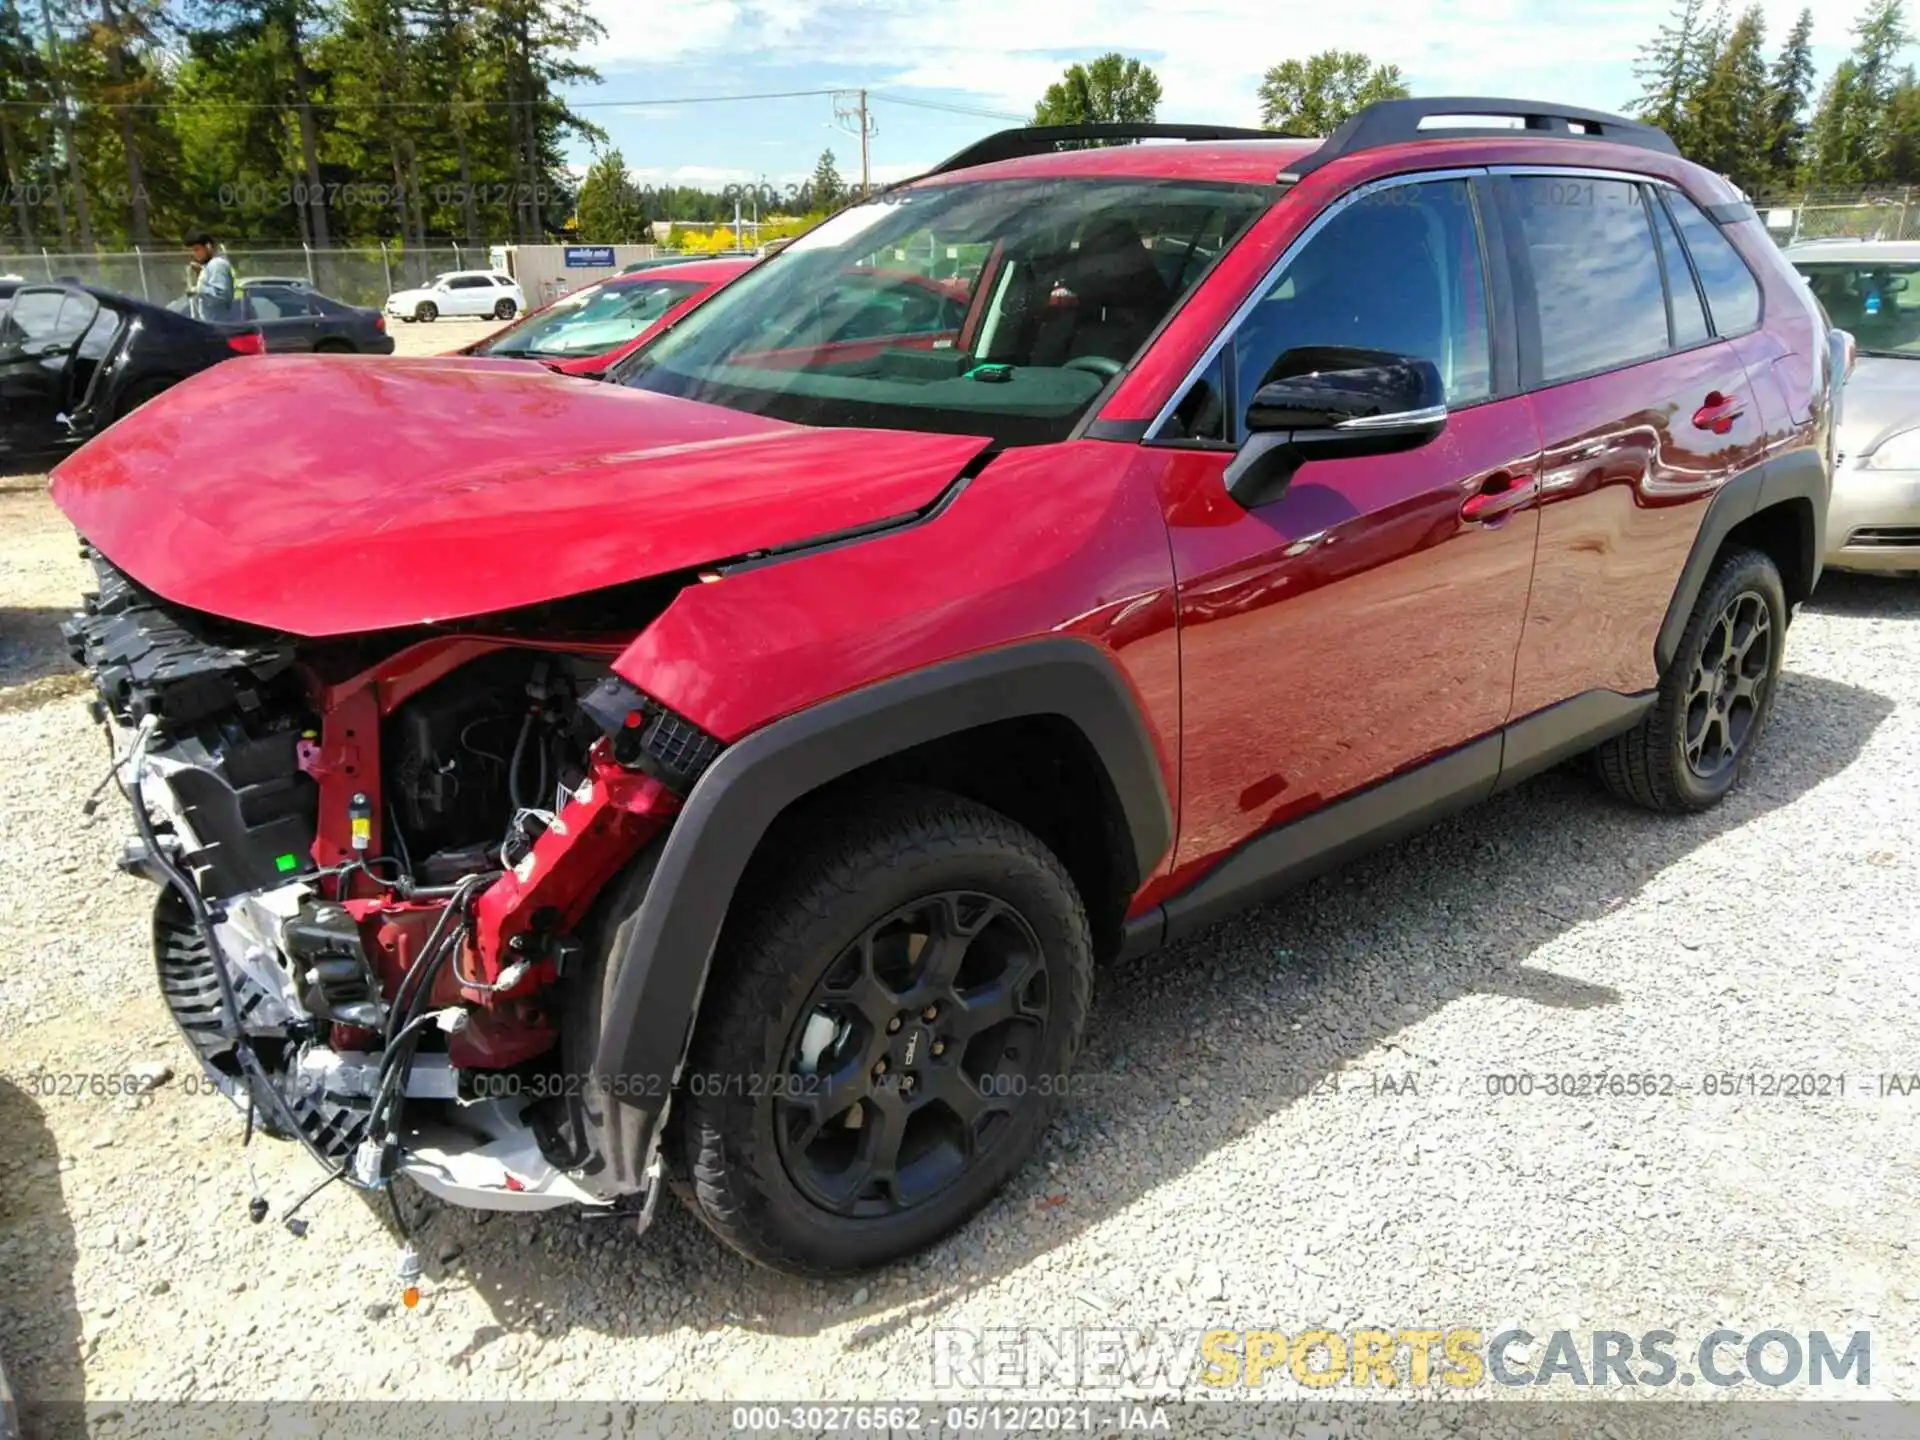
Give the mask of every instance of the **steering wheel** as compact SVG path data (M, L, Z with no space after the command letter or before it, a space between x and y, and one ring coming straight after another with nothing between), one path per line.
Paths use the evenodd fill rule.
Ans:
M1097 355L1087 355L1073 358L1065 362L1062 368L1083 370L1107 379L1113 378L1119 375L1123 368L1121 363L1109 357Z

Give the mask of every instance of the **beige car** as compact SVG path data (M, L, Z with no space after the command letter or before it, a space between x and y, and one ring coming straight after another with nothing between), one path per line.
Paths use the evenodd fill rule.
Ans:
M1827 568L1882 573L1920 573L1920 243L1828 239L1790 246L1786 256L1807 280L1835 326L1853 334L1858 360L1845 388L1827 527Z

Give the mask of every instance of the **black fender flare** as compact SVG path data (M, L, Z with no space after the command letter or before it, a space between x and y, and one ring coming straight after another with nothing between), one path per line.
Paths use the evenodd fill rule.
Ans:
M1015 644L942 663L841 695L775 721L727 748L699 778L665 838L602 1015L590 1080L610 1105L637 1112L621 1118L642 1136L653 1135L684 1062L720 931L749 860L771 824L791 803L831 781L911 747L995 722L1042 715L1058 715L1080 730L1103 766L1121 810L1138 876L1147 877L1173 844L1173 812L1150 733L1130 687L1111 658L1092 642L1056 636ZM614 1171L645 1164L646 1144L605 1157ZM607 1174L615 1192L639 1188L640 1174Z
M1716 557L1731 532L1742 523L1765 510L1797 500L1806 500L1811 510L1811 527L1801 559L1809 592L1817 582L1825 550L1825 533L1830 484L1826 461L1819 451L1808 447L1777 455L1745 470L1726 482L1710 500L1655 642L1656 669L1663 675L1677 652L1691 613Z

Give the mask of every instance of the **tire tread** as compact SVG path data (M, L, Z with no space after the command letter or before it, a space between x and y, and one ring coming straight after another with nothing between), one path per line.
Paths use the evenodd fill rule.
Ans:
M801 946L809 929L856 905L875 868L892 867L973 847L991 848L1046 870L1070 898L1075 955L1069 957L1070 1015L1084 1018L1090 1001L1092 948L1089 924L1064 866L1031 832L996 811L945 792L899 787L812 813L805 827L787 826L786 837L807 845L807 860L789 866L741 913L731 936L723 936L694 1045L690 1073L745 1074L755 1069L757 1036L779 1022L793 1002L794 979L780 961ZM756 1174L751 1149L757 1140L746 1127L715 1125L712 1106L682 1095L684 1186L697 1214L720 1239L748 1258L806 1277L843 1273L844 1268L797 1249L754 1220L755 1209L773 1203ZM1070 1067L1081 1036L1074 1025L1060 1066Z
M1710 569L1673 659L1660 681L1655 706L1635 727L1602 743L1594 752L1596 772L1605 788L1617 798L1659 813L1688 813L1709 807L1726 791L1704 798L1684 784L1677 770L1673 729L1684 722L1684 682L1706 627L1715 621L1735 590L1748 582L1756 569L1763 584L1769 578L1774 596L1782 595L1780 578L1772 559L1756 549L1735 545L1722 550ZM1763 735L1777 685L1770 685L1755 731L1751 733L1736 760L1736 784ZM1784 645L1784 620L1776 629L1775 646Z

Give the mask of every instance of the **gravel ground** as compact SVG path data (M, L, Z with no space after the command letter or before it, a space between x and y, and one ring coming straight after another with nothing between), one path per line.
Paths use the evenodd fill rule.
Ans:
M112 804L89 824L79 811L106 758L53 637L82 580L70 533L34 480L0 481L0 921L12 962L0 987L0 1121L12 1144L0 1192L0 1346L18 1392L77 1398L870 1398L937 1395L934 1362L937 1330L1414 1328L1674 1330L1686 1348L1711 1329L1872 1332L1871 1387L1844 1394L1920 1398L1920 1263L1910 1221L1920 1206L1920 1104L1880 1078L1917 1072L1914 865L1920 850L1920 586L1832 575L1794 625L1776 718L1750 782L1713 814L1674 821L1615 806L1577 773L1557 772L1173 951L1102 977L1079 1093L1035 1161L974 1224L916 1261L845 1283L802 1283L750 1269L668 1201L648 1234L595 1218L438 1215L428 1234L426 1296L417 1310L397 1308L393 1239L377 1211L337 1189L312 1204L307 1238L245 1221L249 1185L232 1108L202 1093L149 978L146 887L112 869L124 822ZM1844 1075L1845 1096L1701 1095L1698 1077L1718 1072ZM1600 1071L1675 1077L1675 1094L1549 1099L1546 1076ZM48 1076L165 1066L173 1077L135 1099L46 1094ZM259 1143L252 1164L277 1211L313 1177L292 1147ZM1533 1095L1490 1096L1500 1074L1537 1076ZM1259 1394L1306 1394L1280 1371Z
M498 321L457 318L444 318L429 324L401 322L388 317L389 332L396 342L395 354L403 356L427 356L447 352L469 344L504 327Z

